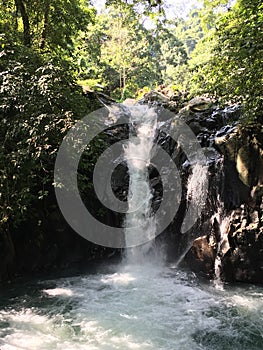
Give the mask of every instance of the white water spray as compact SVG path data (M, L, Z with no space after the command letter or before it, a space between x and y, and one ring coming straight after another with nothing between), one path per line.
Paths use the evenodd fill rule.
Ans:
M197 162L193 167L192 174L189 176L187 188L187 198L188 202L191 202L194 209L200 211L200 213L203 209L206 203L207 193L207 189L206 185L208 176L208 166Z
M192 172L188 178L186 200L187 198L188 207L186 216L182 225L182 232L185 232L185 227L187 227L188 223L187 221L194 217L200 217L202 211L205 207L208 189L207 188L208 170L208 166L197 161L192 168ZM187 237L185 245L177 261L177 266L182 262L186 254L189 250L192 245L193 241L193 237Z
M218 222L219 226L219 240L217 244L217 252L214 265L215 278L214 279L214 284L217 289L223 290L223 283L221 279L221 258L227 251L230 248L228 239L228 235L229 227L231 220L231 215L227 215L227 217L224 213L224 205L218 195L217 203L218 201L218 211L212 216L211 221L212 223L215 219Z
M141 241L141 237L145 237L144 241L148 243L140 247L133 248L127 252L127 256L128 262L137 263L142 259L151 246L153 238L155 237L156 225L154 218L151 214L151 209L152 193L149 183L148 170L154 151L154 141L157 124L157 116L154 110L145 106L136 106L131 109L130 123L135 131L135 136L132 129L130 133L129 141L124 150L125 159L127 163L130 178L129 182L128 203L128 211L125 222L125 238L127 246L136 246L136 242ZM126 228L133 228L132 232ZM147 220L147 226L144 225Z

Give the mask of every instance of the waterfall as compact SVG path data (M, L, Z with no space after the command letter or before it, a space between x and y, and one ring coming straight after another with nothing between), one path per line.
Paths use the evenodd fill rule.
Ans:
M192 165L191 173L188 178L187 185L187 191L186 195L187 205L187 211L181 228L181 232L187 232L191 226L189 228L189 223L194 223L193 218L200 216L206 204L206 200L208 192L207 184L208 174L208 165L197 162ZM181 236L181 240L180 255L177 261L178 266L182 261L192 245L194 240L196 237L196 232L194 231Z
M202 211L206 203L207 191L207 189L205 185L207 180L208 174L208 166L197 162L193 167L192 173L189 177L187 187L187 201L191 203L194 210Z
M210 221L213 228L214 234L214 238L216 246L216 254L214 264L214 284L217 289L223 290L223 283L221 279L222 262L221 261L222 256L225 254L230 247L228 239L228 235L230 223L232 218L232 214L226 211L222 196L225 189L224 159L222 156L215 164L216 173L215 180L215 193L213 194L215 199L214 210L214 215L211 216Z
M134 106L130 108L131 112L130 121L130 132L128 144L124 148L124 157L127 164L129 175L129 190L127 199L128 203L128 211L126 214L124 229L125 233L126 246L133 248L127 250L127 262L138 263L150 249L152 241L155 236L156 224L151 212L152 194L149 182L148 170L154 151L154 142L157 124L157 114L153 109L146 106ZM138 247L138 242L147 242Z
M223 290L223 284L221 278L221 258L226 252L229 248L228 233L231 220L231 215L226 215L224 211L224 205L220 198L218 194L217 203L217 212L212 216L211 221L212 225L215 219L218 225L218 232L216 232L217 245L217 249L214 266L214 274L215 272L214 284L217 289Z
M228 234L228 230L230 221L230 217L226 215L221 221L219 228L220 235L220 239L218 243L217 252L215 260L214 269L215 273L214 284L217 289L219 289L223 290L223 283L221 279L221 259L222 255L225 251L229 249Z

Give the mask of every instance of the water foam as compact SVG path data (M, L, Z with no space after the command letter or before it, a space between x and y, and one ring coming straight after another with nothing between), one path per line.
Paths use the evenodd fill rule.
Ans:
M125 222L125 238L127 246L136 246L139 241L148 242L139 248L137 248L127 250L127 258L128 262L141 263L144 256L149 250L152 244L151 241L155 238L156 224L151 212L152 192L149 184L148 171L148 166L150 165L154 150L154 141L157 124L157 114L153 109L146 106L138 106L131 109L130 123L131 127L129 141L124 151L124 155L128 168L130 180L129 182L128 203L128 211Z

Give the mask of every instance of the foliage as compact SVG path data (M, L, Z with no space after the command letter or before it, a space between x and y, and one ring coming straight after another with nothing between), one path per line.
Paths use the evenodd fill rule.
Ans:
M53 170L56 152L66 132L73 124L76 118L81 117L87 110L87 106L81 90L74 82L69 70L61 64L59 65L51 60L47 62L41 57L30 49L21 47L4 50L1 65L1 100L0 111L1 125L0 138L1 142L0 157L0 178L1 194L0 201L1 215L0 224L8 221L15 225L21 220L32 214L32 203L47 196L52 187L53 177Z
M46 0L42 2L21 0L8 0L3 2L3 10L0 16L1 59L0 64L1 93L0 116L1 123L0 140L0 208L1 212L0 223L0 231L7 226L11 229L16 226L22 221L26 221L36 215L44 200L53 193L53 170L57 150L65 134L77 120L94 108L83 95L82 89L75 82L75 68L72 62L72 54L74 50L73 41L81 28L86 26L94 20L95 11L86 0ZM92 167L93 157L90 157L86 168ZM100 149L100 144L94 143L94 153Z
M5 33L10 40L10 43L19 43L29 47L43 51L56 52L63 55L73 51L73 39L81 29L94 19L95 13L94 8L89 7L85 0L47 0L41 1L33 0L29 1L23 0L8 0L3 2L3 12L0 18L0 29L1 33Z
M178 70L179 66L185 64L187 56L183 43L176 37L175 31L170 28L163 22L162 18L148 13L148 18L143 10L138 12L131 4L121 5L115 1L114 6L110 6L102 13L97 16L94 24L90 23L86 31L82 31L76 44L77 49L75 54L79 64L79 78L83 80L92 79L107 87L108 92L118 99L123 99L126 97L132 97L139 88L146 86L152 88L157 85L163 83L168 84L173 82ZM150 17L154 24L151 28L144 27L144 23Z
M239 0L232 9L224 12L218 17L214 30L210 30L205 39L199 45L196 49L193 56L195 61L193 65L194 70L193 91L209 92L219 97L224 101L232 101L239 102L244 104L248 120L258 118L262 118L262 86L263 66L262 62L263 48L263 5L261 1L257 0ZM200 60L201 52L205 53L204 58Z
M14 226L32 212L34 203L43 199L52 189L53 168L57 149L64 135L74 122L90 110L80 88L75 84L75 77L84 84L101 90L101 84L116 98L121 100L149 90L160 84L173 84L182 89L190 89L192 94L209 93L225 101L236 101L245 105L249 119L262 117L262 98L261 94L263 70L262 61L263 35L263 4L258 0L238 0L234 6L227 0L205 1L200 9L196 8L184 19L166 20L164 2L154 0L134 1L108 0L106 9L98 15L87 0L46 0L42 1L8 0L2 2L3 10L0 15L1 63L1 97L0 114L1 122L0 141L0 194L1 223L12 222ZM93 147L86 156L84 165L85 171L93 166L94 158L104 145L95 142ZM153 23L149 28L144 24L149 20Z
M135 85L132 92L136 91L138 85L144 84L146 79L149 81L152 74L149 66L148 57L150 48L145 35L145 30L136 17L134 12L129 8L125 12L121 12L113 7L102 14L98 16L95 25L90 24L85 32L82 32L79 38L76 55L79 63L79 77L82 79L97 79L99 83L107 87L108 91L115 92L120 91L118 98L123 97L131 85Z
M160 63L160 69L162 77L162 82L167 85L171 84L175 82L181 84L180 77L182 67L184 67L187 62L188 56L185 48L182 41L178 39L172 30L167 29L162 31L159 37L160 47L160 53L159 57Z

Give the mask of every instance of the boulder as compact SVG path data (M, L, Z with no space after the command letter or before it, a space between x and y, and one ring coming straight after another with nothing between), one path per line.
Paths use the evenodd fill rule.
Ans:
M250 283L263 283L263 226L259 230L255 224L248 227L241 228L233 232L229 237L231 248L221 259L222 265L222 276L224 280L233 282L234 281Z
M137 100L135 99L129 98L125 100L121 103L124 105L128 106L132 106L136 104L137 102Z
M215 247L211 242L208 235L195 239L191 248L186 255L185 259L188 265L192 271L210 278L214 275L214 264L216 256L216 251Z
M236 167L240 178L242 182L246 185L250 187L255 186L258 182L262 183L263 179L263 164L262 149L259 149L254 143L252 139L250 142L240 147L237 153L236 160Z
M214 105L214 101L212 99L204 97L205 96L199 96L201 97L196 97L190 100L185 107L185 109L189 109L193 111L194 112L201 112L209 110Z
M238 129L236 125L232 126L230 125L226 125L221 128L216 132L215 137L215 146L228 160L235 161L237 151L240 146L240 141L238 137Z

